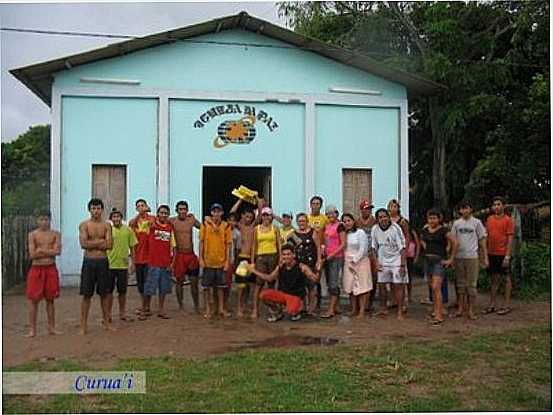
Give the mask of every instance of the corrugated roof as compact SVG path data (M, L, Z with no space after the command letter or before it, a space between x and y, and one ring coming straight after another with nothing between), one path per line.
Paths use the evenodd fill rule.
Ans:
M51 105L51 90L54 73L100 60L121 56L144 49L198 36L237 28L261 34L307 50L389 80L403 84L407 89L410 95L432 95L445 88L443 85L406 72L389 68L369 57L304 36L261 19L248 15L245 11L238 14L215 19L201 23L113 44L100 48L11 70L10 73L29 88L49 106Z

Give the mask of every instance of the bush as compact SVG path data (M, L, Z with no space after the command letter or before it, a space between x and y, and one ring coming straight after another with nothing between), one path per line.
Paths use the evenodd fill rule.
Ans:
M527 242L522 244L521 251L521 268L522 272L515 282L520 298L533 298L538 295L551 292L551 259L550 245L538 242Z
M521 248L520 253L518 257L514 257L512 266L513 272L513 294L519 298L524 299L534 299L544 294L549 294L551 290L550 246L549 244L537 242L523 242ZM478 287L479 291L489 292L491 285L491 279L487 270L481 268L478 283ZM503 290L504 286L500 285L499 294L504 292Z

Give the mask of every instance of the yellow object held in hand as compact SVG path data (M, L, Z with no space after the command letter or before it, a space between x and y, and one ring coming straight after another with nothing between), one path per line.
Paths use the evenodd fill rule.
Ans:
M248 262L244 260L240 262L235 271L235 274L241 277L245 277L249 275L250 273L248 269Z
M245 201L254 205L257 205L258 192L250 189L242 185L237 189L233 189L232 194L233 195Z

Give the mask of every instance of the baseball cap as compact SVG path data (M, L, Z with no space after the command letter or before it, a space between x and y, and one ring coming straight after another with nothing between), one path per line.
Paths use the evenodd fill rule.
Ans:
M261 211L262 216L264 214L272 215L273 213L271 208L269 207L263 207Z
M363 199L360 201L359 208L362 209L370 209L374 208L374 205L370 203L369 202L367 199Z
M111 219L114 214L119 214L122 218L123 216L123 215L121 211L115 207L113 207L109 215L109 219Z
M216 209L224 210L223 207L220 203L213 203L210 208L210 211L212 211Z
M286 216L290 217L292 220L294 216L293 217L293 213L288 211L289 212L283 212L282 215L283 217Z

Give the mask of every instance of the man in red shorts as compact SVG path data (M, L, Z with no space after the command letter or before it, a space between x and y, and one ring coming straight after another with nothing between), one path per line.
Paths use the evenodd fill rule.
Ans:
M278 279L278 289L263 289L260 295L260 300L270 308L271 314L266 321L271 322L275 322L280 320L284 317L283 308L292 321L298 321L301 317L301 311L303 307L303 299L305 296L306 280L308 279L314 282L318 282L318 277L316 273L312 271L310 267L296 261L293 245L286 244L281 247L281 258L279 266L275 268L271 274L266 274L256 270L254 264L249 265L249 269L251 273L268 282L274 281Z
M31 267L28 273L26 294L29 301L29 323L30 329L26 337L35 337L36 333L37 315L39 302L44 298L46 302L46 306L48 325L48 333L51 335L62 334L55 329L55 318L54 299L58 297L60 292L59 283L59 277L55 262L55 257L61 254L61 240L60 233L50 229L50 212L40 212L37 216L37 222L38 228L28 234L28 242L29 254L32 261Z
M176 210L177 216L169 219L173 226L177 246L175 263L173 272L177 298L180 310L183 311L183 286L187 284L191 284L191 293L194 305L195 312L199 314L199 295L198 286L199 264L198 259L193 250L193 228L199 229L201 224L189 211L189 207L187 201L178 201L176 205Z

